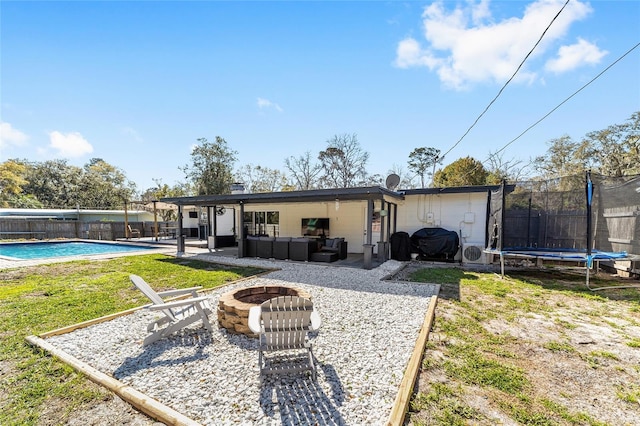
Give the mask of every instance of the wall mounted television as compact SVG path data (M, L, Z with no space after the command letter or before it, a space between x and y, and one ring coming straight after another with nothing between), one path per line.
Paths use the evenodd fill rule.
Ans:
M302 236L308 236L329 237L329 218L302 218Z

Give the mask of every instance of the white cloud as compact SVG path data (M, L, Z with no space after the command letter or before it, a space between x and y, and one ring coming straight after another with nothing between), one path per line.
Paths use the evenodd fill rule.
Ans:
M489 0L472 1L456 6L454 10L447 10L448 2L436 1L423 10L424 46L413 38L406 38L398 43L395 65L402 68L424 66L435 72L445 86L456 89L464 89L475 83L493 82L503 83L512 75L563 5L565 0L538 0L527 6L522 17L510 17L496 23L491 14ZM542 56L564 37L573 23L586 17L592 10L588 4L577 1L569 3L550 28L529 59ZM529 69L529 60L516 77L517 81L530 82L540 77L536 71ZM575 67L592 60L585 55L574 62Z
M560 73L573 70L584 64L588 64L593 65L599 63L602 58L609 53L599 49L597 46L582 39L578 39L578 43L567 46L561 46L558 51L557 57L547 61L545 68L551 72Z
M93 152L93 147L79 132L72 132L65 134L57 131L49 132L50 142L50 147L57 151L57 155L70 158L80 157L86 154Z
M283 109L276 103L274 103L267 99L261 98L257 98L257 104L259 109L273 108L279 112L283 112Z
M12 127L11 123L4 122L0 122L0 148L4 148L10 146L21 146L25 144L28 140L28 136L22 132Z

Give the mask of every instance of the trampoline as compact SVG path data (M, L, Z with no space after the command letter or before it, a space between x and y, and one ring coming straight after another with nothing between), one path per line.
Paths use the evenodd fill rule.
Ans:
M630 286L591 288L589 280L591 268L595 265L597 269L601 261L612 262L623 260L637 260L638 256L628 253L640 253L640 176L614 178L598 176L595 183L590 172L586 172L584 179L574 176L553 180L521 183L507 187L504 182L498 190L492 191L489 203L490 211L487 223L488 242L484 253L500 256L501 276L505 276L505 259L510 258L532 260L538 265L543 261L571 262L585 266L587 288L594 291L602 289L640 287L636 285Z

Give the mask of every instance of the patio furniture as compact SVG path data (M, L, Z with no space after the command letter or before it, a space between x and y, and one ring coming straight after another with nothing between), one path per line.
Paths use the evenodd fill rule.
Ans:
M140 230L133 228L129 225L127 225L128 231L128 236L126 237L134 237L134 235L136 235L135 238L140 238L141 235Z
M245 256L248 257L257 257L257 244L259 240L259 236L247 236L246 239L245 252Z
M323 252L331 252L336 253L338 259L347 259L347 243L344 238L330 238L325 240L323 244L318 251Z
M263 236L258 239L256 248L257 252L257 257L263 258L267 259L273 257L273 243L275 239L274 237L267 237Z
M295 372L310 371L315 381L316 375L316 370L313 357L312 346L308 339L308 332L319 329L322 320L314 309L310 299L298 296L281 296L264 301L260 306L251 307L249 313L248 324L251 331L259 335L259 364L261 380L265 374L279 374ZM266 352L275 353L267 357Z
M130 279L135 286L152 301L151 305L146 306L147 309L161 312L164 316L148 324L147 331L151 333L144 340L143 345L145 346L170 335L195 322L201 319L206 330L213 331L207 316L212 312L208 302L209 296L198 296L197 291L200 287L196 287L159 292L155 292L146 281L139 276L131 274ZM167 297L181 296L187 294L192 294L191 298L165 302L162 298Z
M318 251L320 252L315 252L311 254L311 261L318 262L329 262L327 263L333 262L338 260L338 255L336 252L324 251Z
M289 244L289 257L291 260L302 261L309 261L311 257L311 254L317 251L318 244L315 240L307 238L292 238Z
M280 260L284 260L289 258L289 244L292 238L288 237L276 237L273 243L273 258Z

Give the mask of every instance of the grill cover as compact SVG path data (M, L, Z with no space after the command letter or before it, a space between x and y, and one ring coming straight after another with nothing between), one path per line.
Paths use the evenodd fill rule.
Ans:
M391 254L391 259L401 261L407 261L411 259L411 246L410 237L408 233L404 232L396 232L390 236Z
M441 228L422 228L414 233L410 238L413 251L417 252L424 257L440 257L453 258L457 252L459 247L459 239L458 235L455 231L451 231Z

